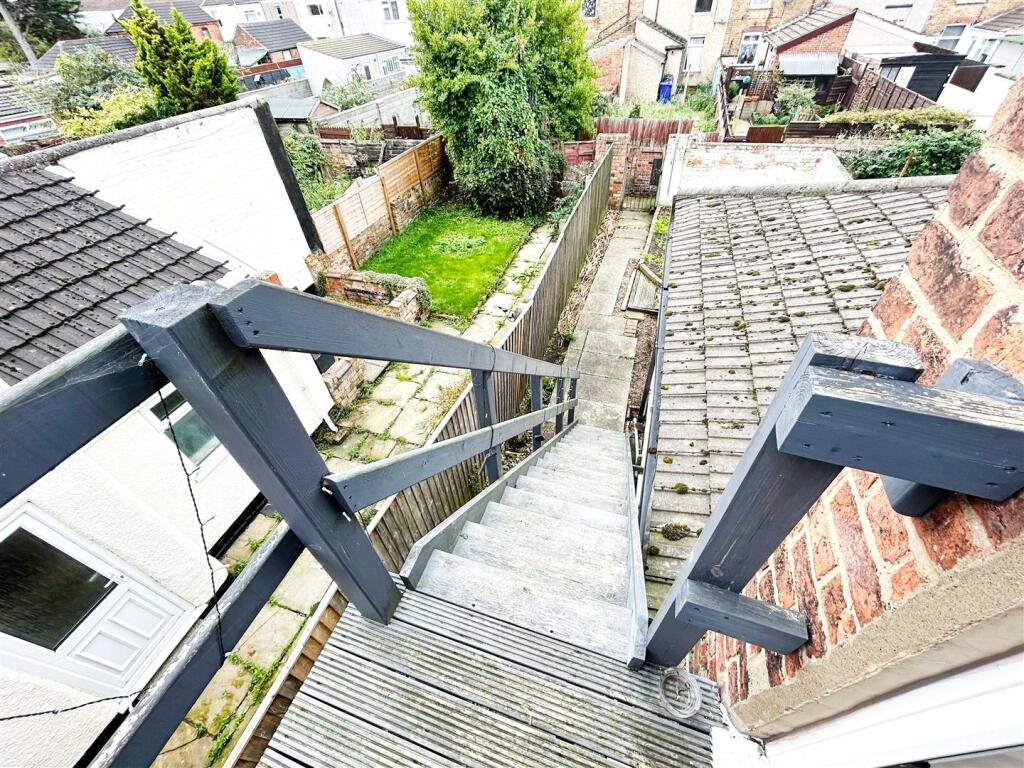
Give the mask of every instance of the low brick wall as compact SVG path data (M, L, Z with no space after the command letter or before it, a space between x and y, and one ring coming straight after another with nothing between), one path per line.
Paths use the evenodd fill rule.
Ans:
M325 272L325 287L328 297L335 296L344 300L373 305L374 309L403 321L413 323L417 322L430 307L426 286L421 279L347 269L330 269Z

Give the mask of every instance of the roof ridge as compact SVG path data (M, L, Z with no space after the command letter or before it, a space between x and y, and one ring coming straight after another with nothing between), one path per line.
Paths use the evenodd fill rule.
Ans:
M881 192L939 188L949 187L956 175L928 176L832 181L825 181L763 185L765 186L709 185L681 191L674 196L674 200L702 197L721 196L776 196L838 194L856 192Z

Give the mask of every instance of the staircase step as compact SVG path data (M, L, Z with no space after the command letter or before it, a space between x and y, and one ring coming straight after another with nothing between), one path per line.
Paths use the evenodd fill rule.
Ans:
M629 463L624 459L614 459L603 453L597 452L577 450L556 446L546 453L546 457L585 465L593 469L608 472L620 471Z
M611 472L593 468L586 463L572 462L555 457L550 459L545 455L533 465L539 468L564 473L568 473L582 480L602 480L614 476L621 476L623 484L632 474L628 467L624 465L619 471Z
M538 550L499 530L467 522L460 533L452 554L470 560L492 566L503 568L536 580L565 597L594 599L625 606L627 597L627 573L625 567L600 567L591 562L577 562L563 556L552 557L550 552Z
M469 560L438 550L432 556L418 586L418 590L517 625L627 662L632 616L626 608L601 601L585 598L569 598L547 587L541 579L525 578L523 574Z
M626 535L627 531L625 515L532 493L518 488L506 488L499 502L506 506L526 510L541 515L550 520L559 520L619 535Z
M573 450L583 450L589 452L598 452L611 459L619 460L625 456L626 452L626 448L624 444L620 443L608 443L598 440L594 440L590 438L581 438L574 440L566 438L558 442L561 447Z
M521 475L516 481L515 487L541 495L546 495L559 499L621 514L625 512L625 500L597 492L582 491L573 485L543 481Z
M532 546L560 550L573 559L587 558L606 563L626 563L628 555L628 538L623 535L560 520L555 521L541 513L492 502L487 505L480 524L508 533Z
M573 469L557 469L549 467L541 467L533 466L527 471L526 476L547 482L556 483L578 488L584 491L598 493L620 498L625 498L625 480L624 473L617 476L609 473L598 477L590 476L585 476Z

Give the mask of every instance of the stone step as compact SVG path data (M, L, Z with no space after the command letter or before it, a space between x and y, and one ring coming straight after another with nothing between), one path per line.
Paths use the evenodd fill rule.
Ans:
M612 472L628 466L628 462L623 458L610 457L606 452L594 451L574 450L570 447L563 447L557 445L545 454L548 458L556 458L585 465L591 468Z
M539 579L530 578L524 574L470 560L442 551L436 551L431 557L417 590L449 601L527 629L624 661L628 661L631 614L626 608L606 602L585 598L568 598Z
M561 555L553 556L549 550L541 551L501 531L469 522L461 531L452 554L477 562L514 571L519 579L524 577L538 580L547 587L566 597L595 599L625 606L627 597L627 572L624 564L616 568L585 561L575 561Z
M597 492L582 491L572 485L567 485L539 480L521 475L515 482L515 487L534 493L615 513L621 514L625 513L625 501L621 498Z
M591 447L598 448L618 453L625 453L626 445L623 437L619 436L612 438L606 438L595 435L580 434L578 435L571 434L559 441L559 445Z
M506 488L499 502L507 506L522 509L540 514L552 520L559 520L605 531L615 534L626 535L626 515L611 512L528 492L517 488Z
M566 557L574 559L588 558L608 564L626 563L628 554L628 540L626 536L586 526L580 523L554 520L542 513L492 502L487 505L480 524L508 533L534 547L544 547L563 551Z
M527 472L527 476L540 480L575 487L588 492L600 493L619 498L625 498L625 485L624 478L610 473L599 477L585 476L573 469L556 469L549 467L542 467L532 466Z
M595 469L587 464L551 457L545 455L538 460L534 466L539 468L562 472L569 472L582 479L591 479L600 480L613 476L610 472L600 469ZM628 467L623 467L621 473L625 478L632 477Z

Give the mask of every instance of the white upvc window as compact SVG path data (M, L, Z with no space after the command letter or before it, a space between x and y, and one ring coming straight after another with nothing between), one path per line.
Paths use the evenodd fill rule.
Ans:
M766 9L771 7L771 0L749 0L748 5L749 9Z
M385 21L396 21L400 20L400 17L398 0L382 0L382 4Z
M705 37L690 37L688 41L686 52L686 72L696 72L700 71L703 51L705 44Z
M400 62L398 57L390 57L392 58L385 59L382 64L382 72L384 75L388 75L396 73L400 70Z
M220 443L213 431L177 390L171 384L161 391L162 399L158 396L150 399L143 408L143 415L180 450L190 470L196 470L220 448Z
M966 28L966 24L952 24L945 26L942 32L936 40L936 44L941 47L954 51L961 36Z
M991 58L999 44L1000 40L997 38L975 39L967 53L967 58L980 62L986 62Z
M244 22L255 22L259 20L258 13L254 10L243 10Z
M761 32L746 32L741 37L737 57L737 64L750 64L754 61L761 38Z
M581 13L583 18L589 19L593 19L597 17L597 0L581 0Z
M308 4L308 11L311 16L318 16L323 15L323 10L321 4Z

